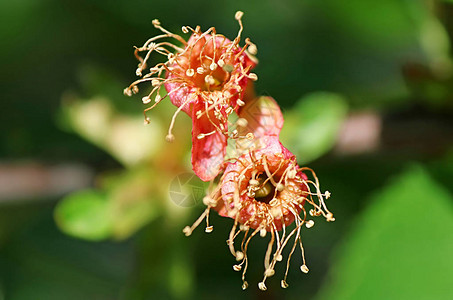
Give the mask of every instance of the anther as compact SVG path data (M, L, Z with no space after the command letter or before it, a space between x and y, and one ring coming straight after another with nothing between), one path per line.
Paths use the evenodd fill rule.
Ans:
M233 265L233 270L236 271L240 271L242 269L241 265Z
M287 282L285 280L281 280L281 287L285 289L289 286Z
M227 213L228 215L228 217L233 218L235 218L237 213L237 209L232 209Z
M240 227L239 227L241 231L245 231L249 229L249 226L241 224L240 223Z
M213 72L215 69L216 71L217 65L214 61L212 64L211 62L210 68Z
M273 269L266 269L265 273L264 273L266 277L271 277L275 274L275 270Z
M275 198L273 198L269 203L270 206L276 206L278 204L278 200Z
M250 185L254 186L258 186L259 185L259 181L255 179L251 179L249 182Z
M219 67L220 66L222 69L225 64L224 60L223 59L219 59L217 63Z
M300 267L300 268L303 273L308 273L309 271L308 267L304 264Z
M152 22L152 24L156 27L161 25L160 21L158 19L154 19Z
M332 194L328 191L327 190L324 194L325 198L328 199L331 195Z
M253 81L257 81L258 79L258 78L257 74L253 73L250 73L248 76L248 78L252 80Z
M259 282L258 286L260 290L265 291L267 290L267 288L264 282Z
M137 94L139 91L139 89L135 84L132 88L132 92L135 94Z
M241 261L244 257L244 256L243 252L239 251L237 251L236 253L236 257L235 255L237 261Z
M251 43L250 43L249 47L247 49L250 54L255 55L256 55L258 51L257 52L257 48L255 44Z
M123 91L123 93L127 96L132 96L132 92L130 88L125 88Z
M209 75L205 76L205 82L210 85L214 85L215 83L215 81L212 75Z
M197 137L197 139L203 139L205 136L205 134L198 134Z
M151 82L152 86L154 87L159 85L160 83L161 82L157 79L153 79Z
M314 226L314 221L312 220L308 220L305 225L306 225L307 228L310 228Z
M187 27L186 26L182 26L182 28L181 28L183 33L185 33L185 34L189 33L189 31Z
M283 258L281 254L277 254L279 255L276 255L275 259L277 260L275 261L282 261Z
M248 282L246 281L244 281L242 287L243 291L244 290L248 288Z
M184 227L183 232L186 236L190 236L192 232L191 228L189 226L185 226L187 227Z
M142 76L142 69L141 68L137 68L136 71L136 75L138 76Z
M166 137L166 141L171 143L172 142L176 139L175 138L173 134L168 134Z
M248 124L248 121L244 118L239 118L236 122L237 126L245 128Z
M237 101L237 105L240 106L244 106L245 104L245 102L239 99Z
M235 14L235 19L239 21L242 17L243 16L243 12L241 11L237 11Z
M205 196L203 199L203 204L207 206L209 206L211 202L211 198L209 196Z
M186 74L188 77L192 77L194 75L195 71L192 69L188 69L186 70Z
M265 228L261 228L263 229L260 229L260 235L261 237L265 237L267 233L266 229Z
M231 107L229 107L225 110L226 114L230 115L233 111L233 108Z
M142 98L142 100L143 104L147 104L151 102L151 100L149 96L146 96Z
M278 219L278 218L282 217L282 210L280 208L276 207L272 207L270 210L270 212L274 218Z
M247 133L246 138L250 140L253 140L254 138L254 134L250 132L251 133Z
M290 179L294 179L297 173L298 172L294 169L290 170L289 170L287 174L287 177Z
M211 233L213 230L213 226L209 226L205 228L205 232L207 233Z
M144 120L144 125L146 125L150 124L150 120L149 117L146 117Z
M329 212L326 216L326 220L330 222L333 221L331 222L335 221L335 218L334 218L332 213Z
M198 75L199 74L203 74L205 71L203 67L198 67L197 70Z
M158 93L155 97L155 102L158 103L163 99L161 97Z
M283 191L285 187L282 183L278 183L276 187L277 190L281 192L282 191Z

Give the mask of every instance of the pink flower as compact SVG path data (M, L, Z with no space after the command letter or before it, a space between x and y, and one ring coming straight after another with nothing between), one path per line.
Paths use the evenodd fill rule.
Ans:
M217 33L213 27L204 32L198 28L183 27L183 31L187 33L191 31L192 35L187 42L181 37L171 33L161 27L159 21L155 20L153 24L165 34L159 37L171 37L182 43L183 48L168 42L155 43L155 39L151 39L142 47L137 49L136 54L141 62L136 74L141 75L145 67L149 54L153 51L166 55L168 60L164 63L156 65L144 78L133 83L126 92L130 94L134 92L133 88L137 83L150 80L154 88L148 96L143 98L145 103L149 103L152 95L156 93L156 104L162 100L158 93L163 84L173 105L179 107L171 123L180 111L186 112L192 119L192 164L194 172L204 181L208 181L216 177L222 167L229 135L228 128L228 116L241 107L250 96L245 94L249 79L256 80L257 76L249 71L256 65L256 60L245 51L248 46L250 52L256 53L256 46L247 39L244 47L239 46L242 30L242 13L237 13L236 17L240 26L238 36L232 41ZM171 130L173 126L171 125L166 139L172 141L174 137ZM148 51L144 59L137 54L141 51ZM160 77L165 72L165 78Z
M313 227L314 221L309 219L305 206L308 202L313 208L309 210L311 216L324 215L328 221L334 221L333 216L327 209L324 203L324 198L328 198L330 194L320 192L319 184L315 174L311 169L298 166L295 156L279 142L279 136L284 120L278 104L270 97L260 97L246 103L238 113L239 119L237 123L241 135L253 135L253 139L237 139L236 144L239 157L233 158L226 163L226 167L218 185L203 200L207 208L200 218L191 226L184 229L185 234L189 236L205 217L207 223L206 232L210 232L214 229L209 224L209 212L211 208L215 210L222 216L234 219L234 223L227 241L231 252L239 263L233 266L234 271L242 271L243 289L249 287L245 277L249 259L247 249L250 241L257 234L264 238L269 232L271 237L266 251L264 263L265 267L264 278L258 285L261 290L266 290L265 280L274 275L276 263L282 260L282 253L289 241L293 241L291 250L287 260L286 272L281 284L283 288L287 287L286 279L289 269L290 259L298 243L302 251L302 272L307 273L309 268L306 266L300 233L304 224L307 228ZM303 171L311 172L315 180L310 180ZM239 244L234 244L242 232L243 238ZM288 227L295 222L295 227Z
M238 223L254 229L261 228L270 231L280 231L284 225L288 226L298 217L303 207L305 199L308 195L307 178L300 170L297 164L295 156L288 150L275 138L269 138L267 147L241 156L233 163L228 164L221 182L221 195L223 203L219 208L219 215L236 219Z

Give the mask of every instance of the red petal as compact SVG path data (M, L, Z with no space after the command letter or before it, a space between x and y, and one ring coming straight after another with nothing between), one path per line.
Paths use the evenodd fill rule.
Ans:
M197 111L205 111L204 102L200 101L196 103L195 102L192 113L192 122L193 126L192 131L192 166L195 173L198 177L204 181L208 181L214 179L223 167L227 144L227 140L226 136L218 131L219 121L211 114L204 114L198 120L196 114ZM200 139L197 137L201 134L205 134L213 132L214 130L215 132Z
M244 118L248 121L248 125L246 129L247 132L252 132L255 136L255 138L261 138L265 136L274 136L278 137L283 126L284 120L279 106L272 97L262 96L248 102L239 112L239 117Z

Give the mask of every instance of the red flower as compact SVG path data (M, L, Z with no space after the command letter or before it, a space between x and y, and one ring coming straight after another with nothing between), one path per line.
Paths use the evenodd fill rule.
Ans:
M211 208L215 209L221 216L233 218L234 222L228 241L231 252L240 263L232 268L237 271L243 270L243 289L247 288L248 284L245 278L248 262L247 249L250 241L258 232L263 238L269 232L271 237L265 257L265 268L264 279L259 284L259 289L266 290L265 280L274 275L275 264L282 260L282 253L289 240L293 239L293 245L287 261L287 267L281 287L287 287L286 279L289 267L290 259L297 245L301 246L303 263L301 269L304 273L308 272L308 268L305 264L300 232L303 225L309 228L314 225L314 220L307 220L307 212L303 205L308 202L314 208L309 211L312 216L324 215L328 221L334 221L333 216L327 209L324 203L324 198L328 198L330 194L320 192L319 184L315 174L311 169L299 167L293 154L280 143L279 138L280 131L283 125L283 116L277 103L270 97L261 97L247 103L238 114L242 124L239 130L243 133L253 134L255 138L251 140L237 139L239 158L234 158L228 163L217 187L203 199L208 208L192 227L187 227L183 230L187 236L195 229L206 216L207 223L206 232L211 232L213 227L209 225L208 216ZM234 240L243 232L243 238L240 244L240 250L236 250ZM312 173L315 180L311 180L303 173L304 169ZM295 227L290 230L286 228L295 222ZM312 196L318 197L317 202Z
M305 199L308 195L307 177L299 169L294 155L288 150L275 138L267 138L267 147L241 156L233 163L228 164L221 182L221 195L223 204L217 208L220 216L233 217L239 223L254 229L260 228L269 231L280 231L282 227L290 225L300 215Z
M157 20L152 23L166 34L160 37L171 37L183 44L182 48L168 42L154 43L155 39L151 39L142 47L137 49L136 54L140 61L137 73L141 74L144 69L147 59L152 51L167 55L168 61L151 68L151 73L145 75L143 79L133 83L128 91L131 95L132 86L143 81L151 81L154 88L150 95L144 98L144 102L149 103L153 93L158 93L161 86L165 85L170 101L179 108L173 119L166 139L170 141L175 138L171 132L176 115L182 110L192 118L193 127L192 132L192 165L195 172L202 180L207 181L213 179L219 172L223 163L228 137L232 137L228 130L228 116L245 104L245 100L250 96L245 94L247 84L249 79L256 80L257 76L249 71L257 64L255 60L244 51L248 46L250 52L256 53L256 46L247 39L244 48L239 46L242 30L242 13L238 12L236 18L240 25L238 36L232 41L217 33L213 27L202 33L199 28L182 27L184 32L192 31L192 35L187 42L181 37L171 33L162 28ZM137 54L141 51L148 51L144 60ZM156 96L156 103L161 101L160 96ZM165 78L159 77L165 72ZM171 52L168 48L176 52Z

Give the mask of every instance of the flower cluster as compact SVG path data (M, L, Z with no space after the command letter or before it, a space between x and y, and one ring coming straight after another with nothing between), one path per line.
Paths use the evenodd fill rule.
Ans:
M247 288L246 274L248 263L247 249L252 238L258 234L262 237L270 236L264 263L265 267L264 278L258 285L261 290L266 290L265 280L275 274L275 265L283 259L282 250L292 241L291 249L287 259L285 276L281 282L283 289L288 286L286 280L292 255L299 244L302 255L302 272L308 273L300 234L303 226L310 228L315 224L311 217L323 215L327 221L334 221L333 214L327 209L324 200L331 196L329 192L322 193L316 175L311 169L299 166L294 155L279 142L279 135L284 122L283 115L275 100L268 96L256 97L253 82L257 80L257 75L251 72L257 63L256 57L257 47L246 37L244 45L240 46L242 30L242 12L237 12L235 18L239 24L239 32L232 41L217 32L213 26L203 33L198 25L195 29L188 26L182 27L182 32L191 36L187 40L163 28L157 19L152 24L163 33L148 40L142 47L136 48L135 53L139 63L136 73L140 78L123 91L128 95L138 93L138 83L149 82L152 87L150 93L141 100L148 106L153 98L154 103L144 110L145 124L150 122L145 114L167 97L177 108L171 122L166 138L170 143L175 138L172 131L176 117L182 110L192 118L192 164L195 174L204 181L212 182L203 201L206 206L205 211L192 226L188 226L182 231L188 236L206 219L206 233L212 232L213 226L209 225L209 214L212 208L221 216L235 219L227 241L231 252L238 262L232 269L242 272L243 289ZM146 67L151 54L155 52L164 55L167 60L150 68ZM242 236L238 247L234 242ZM306 204L311 206L307 215Z

